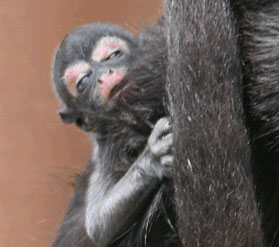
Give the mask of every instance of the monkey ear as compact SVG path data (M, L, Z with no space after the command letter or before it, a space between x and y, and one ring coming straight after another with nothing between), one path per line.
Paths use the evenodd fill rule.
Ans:
M59 110L59 114L62 120L65 124L70 124L75 122L75 120L74 111L70 108L66 107L64 108L63 108Z

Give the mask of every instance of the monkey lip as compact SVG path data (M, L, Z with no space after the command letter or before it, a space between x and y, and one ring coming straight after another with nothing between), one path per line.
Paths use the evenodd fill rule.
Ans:
M117 91L118 87L116 87L122 80L124 78L124 74L122 71L118 70L109 75L105 76L104 77L100 86L100 93L102 97L106 100L108 99L111 94L111 92L115 93Z

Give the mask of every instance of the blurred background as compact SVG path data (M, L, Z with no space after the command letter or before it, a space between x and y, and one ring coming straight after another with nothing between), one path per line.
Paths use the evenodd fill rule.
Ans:
M0 246L11 247L41 247L50 246L61 222L73 190L71 183L75 178L75 174L84 169L91 152L91 144L88 136L80 131L74 126L63 125L57 114L59 106L53 92L50 79L50 65L56 46L70 30L82 24L90 22L107 22L116 23L136 33L141 29L142 24L155 24L162 12L162 0L50 0L46 1L28 0L0 0L0 166Z

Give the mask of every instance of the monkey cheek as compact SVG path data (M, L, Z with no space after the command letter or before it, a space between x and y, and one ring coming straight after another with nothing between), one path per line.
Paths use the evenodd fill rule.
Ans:
M112 89L121 82L125 75L126 74L122 72L124 71L118 70L115 71L115 72L109 75L104 76L102 82L99 87L99 94L105 101L108 100L109 95Z
M76 97L77 96L77 92L75 82L74 80L70 80L72 81L68 82L67 87L68 90L72 96Z

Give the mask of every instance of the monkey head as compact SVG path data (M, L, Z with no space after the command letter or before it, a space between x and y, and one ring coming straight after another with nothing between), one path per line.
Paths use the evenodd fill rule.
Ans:
M116 25L99 23L92 23L79 27L66 36L58 48L55 54L52 66L52 78L53 84L56 94L64 106L59 112L61 118L64 123L76 123L78 127L84 130L90 130L87 122L88 118L84 112L84 109L99 110L103 108L112 97L117 97L121 87L120 85L122 80L125 76L131 64L135 59L137 53L138 43L137 38L127 31Z

